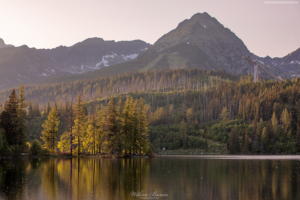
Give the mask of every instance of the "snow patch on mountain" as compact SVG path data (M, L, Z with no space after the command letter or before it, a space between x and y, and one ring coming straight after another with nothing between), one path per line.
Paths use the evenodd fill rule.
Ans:
M127 61L128 60L132 60L136 58L139 54L131 54L129 55L122 55L123 59L125 59Z

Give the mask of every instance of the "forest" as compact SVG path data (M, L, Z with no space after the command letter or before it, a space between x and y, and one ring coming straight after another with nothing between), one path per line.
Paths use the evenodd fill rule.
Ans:
M222 71L211 71L195 69L182 69L168 70L129 73L108 77L101 77L96 79L71 82L22 86L17 90L0 92L0 97L3 102L1 109L1 155L9 149L14 153L18 148L20 152L36 149L51 154L58 152L70 152L74 155L83 154L100 154L107 153L115 155L134 154L144 154L164 148L171 150L180 149L207 149L207 140L226 144L230 153L261 154L296 153L300 151L300 79L287 79L281 82L264 79L255 84L251 75L235 75ZM12 119L13 128L9 128L7 118L8 114ZM15 100L10 99L14 92ZM25 103L25 97L30 101ZM6 142L3 138L7 135ZM11 130L11 134L5 134Z

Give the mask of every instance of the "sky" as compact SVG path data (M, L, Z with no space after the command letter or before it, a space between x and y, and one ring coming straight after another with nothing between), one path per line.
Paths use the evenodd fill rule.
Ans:
M291 1L261 0L0 0L0 37L4 40L6 44L12 44L16 46L26 45L37 48L53 48L62 45L67 47L91 37L99 37L105 40L115 40L115 41L140 39L152 44L163 35L176 28L179 23L185 19L189 18L196 13L201 13L206 12L232 31L242 40L251 52L259 56L282 57L300 48L300 0Z

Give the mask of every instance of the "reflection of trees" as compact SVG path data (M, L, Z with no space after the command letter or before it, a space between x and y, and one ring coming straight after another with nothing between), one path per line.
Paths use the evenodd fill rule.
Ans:
M55 159L49 159L43 163L43 172L41 177L42 179L42 189L49 200L50 199L56 199L56 196L58 192L58 186L57 167L57 162L59 162L59 160Z
M1 198L16 199L40 199L41 197L45 199L73 199L77 200L82 199L138 199L129 195L131 191L138 192L144 190L145 194L155 191L159 193L169 194L169 197L164 199L222 199L250 199L298 199L300 194L299 176L300 170L300 161L253 160L220 160L158 157L153 159L90 159L86 158L82 159L39 159L0 161L0 188Z
M0 188L1 194L0 199L4 196L8 199L22 199L22 198L24 191L24 185L26 172L25 170L28 165L28 160L19 160L18 162L14 162L10 160L8 161L1 161L0 166Z

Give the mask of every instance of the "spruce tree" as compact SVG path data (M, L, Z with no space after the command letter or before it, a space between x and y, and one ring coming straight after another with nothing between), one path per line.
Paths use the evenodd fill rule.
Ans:
M117 118L116 105L115 98L112 98L109 102L107 110L107 116L106 121L107 129L106 127L107 132L108 150L110 154L115 154L117 149L118 144L116 143L118 142L117 133L118 129L117 124Z
M106 109L102 104L100 107L100 109L97 113L96 120L96 129L97 127L96 134L96 145L97 149L96 152L102 153L101 150L105 135L105 125L106 121L105 117Z
M83 135L83 134L85 127L85 117L82 98L81 95L81 93L79 93L77 99L77 101L75 107L75 116L74 125L73 130L72 128L75 138L75 139L74 143L77 144L77 154L80 155L81 153L81 142Z
M30 99L28 106L28 110L27 115L29 119L32 119L33 117L33 107L32 102Z
M18 116L17 110L18 108L18 103L17 96L15 92L15 89L12 89L12 91L9 97L9 102L8 100L6 110L9 116L8 121L10 129L9 131L5 130L6 132L6 137L9 144L10 145L18 145L17 128L18 122L17 124Z
M38 104L37 98L35 98L34 103L33 109L33 113L34 117L40 117L41 115L39 107L39 102Z
M186 122L183 120L182 120L179 132L179 137L178 137L179 139L182 143L183 150L185 149L186 145L186 133L187 129Z
M123 120L123 133L125 136L125 154L129 153L130 155L132 148L132 143L133 134L133 123L131 116L133 100L131 96L128 96L125 102Z
M26 104L24 88L23 82L19 89L19 98L16 100L18 100L17 119L17 137L18 145L22 146L23 145L25 144L26 139L26 135L28 131L28 128L26 122L27 117L26 110L27 104Z
M57 146L57 142L58 126L60 122L57 111L55 106L54 105L48 116L48 118L44 123L42 126L43 127L42 136L41 138L44 142L44 146L49 149L52 153L55 153Z
M147 135L148 137L148 124L146 115L145 110L145 102L143 98L142 97L139 101L138 107L138 123L139 141L139 151L141 155L141 153L142 149L145 154L148 149L146 148L150 148L148 142Z

